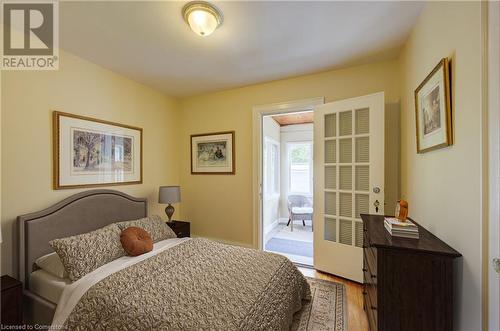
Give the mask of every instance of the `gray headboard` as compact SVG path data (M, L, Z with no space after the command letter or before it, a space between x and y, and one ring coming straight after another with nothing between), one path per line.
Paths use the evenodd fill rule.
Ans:
M134 197L118 191L112 190L97 189L79 193L69 197L48 208L41 211L24 215L18 217L19 233L20 237L19 244L19 274L20 280L24 282L25 288L29 287L29 276L33 269L34 262L37 258L53 251L48 243L51 239L62 238L87 232L97 229L114 222L141 218L147 216L147 199Z

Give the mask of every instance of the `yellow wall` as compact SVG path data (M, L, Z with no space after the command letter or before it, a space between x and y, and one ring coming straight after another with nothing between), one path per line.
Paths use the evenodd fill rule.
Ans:
M81 190L62 190L56 191L52 189L52 141L51 110L57 110L143 127L144 181L141 185L116 186L112 188L140 197L147 197L150 203L150 211L164 216L163 206L156 204L159 185L179 184L179 165L176 156L179 152L177 101L149 88L65 52L61 52L60 71L43 71L2 72L2 119L1 123L2 147L2 169L1 221L3 238L1 267L2 274L17 274L17 264L13 256L17 256L17 231L13 231L16 216L45 208L58 201Z
M410 215L435 234L463 254L463 258L457 265L458 276L456 285L455 312L455 326L457 330L480 330L481 321L481 128L481 38L480 3L435 2L427 4L419 18L400 58L402 110L401 116L401 141L402 151L401 166L402 194L410 203ZM414 90L439 61L443 57L451 58L452 88L452 103L454 127L454 146L418 155L416 149L414 103Z
M315 97L324 96L326 102L378 92L385 91L386 104L388 109L399 111L398 62L388 61L283 80L197 96L181 100L180 152L182 196L182 216L191 222L193 234L248 246L253 246L252 183L252 106ZM236 130L236 175L190 175L190 134L213 132L226 130Z

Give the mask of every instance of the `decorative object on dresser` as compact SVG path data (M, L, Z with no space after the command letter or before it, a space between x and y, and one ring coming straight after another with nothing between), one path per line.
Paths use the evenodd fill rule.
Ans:
M386 331L399 330L409 331L414 330L453 330L453 260L462 255L415 222L421 238L417 240L410 240L403 238L392 237L384 230L384 216L362 214L364 236L363 241L364 308L367 314L370 330L382 330Z
M172 230L174 231L178 238L189 237L190 237L190 223L185 221L173 220L175 221L167 222L167 223Z
M415 111L416 121L417 153L423 153L432 150L452 145L453 141L450 93L450 87L449 62L447 58L443 58L432 71L418 87L415 91Z
M191 135L191 174L235 174L235 131L222 132Z
M1 276L1 322L2 328L9 326L20 326L23 324L22 311L22 283L19 281L7 275Z
M132 184L142 184L142 129L140 128L87 117L54 111L53 116L53 167L54 171L53 178L54 189Z
M395 218L403 222L406 221L406 220L408 216L408 202L405 200L398 200L396 204L395 214Z
M175 210L171 203L177 203L181 201L181 195L179 186L161 186L159 189L159 203L164 204L168 204L165 210L168 218L168 222L171 222L171 220Z

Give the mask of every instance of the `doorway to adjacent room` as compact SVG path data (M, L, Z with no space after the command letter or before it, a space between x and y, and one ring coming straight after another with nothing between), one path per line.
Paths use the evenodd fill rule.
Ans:
M313 213L313 126L314 114L312 110L263 116L262 136L263 140L262 157L263 176L262 191L262 220L263 250L285 255L292 261L299 264L309 266L313 266L313 227L312 223Z

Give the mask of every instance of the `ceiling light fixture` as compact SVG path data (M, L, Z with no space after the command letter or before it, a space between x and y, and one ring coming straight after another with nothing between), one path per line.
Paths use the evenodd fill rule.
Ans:
M195 1L187 3L183 8L182 12L184 19L190 27L192 31L201 36L205 37L211 34L222 24L223 20L223 16L221 11L213 5L207 2L203 1Z

